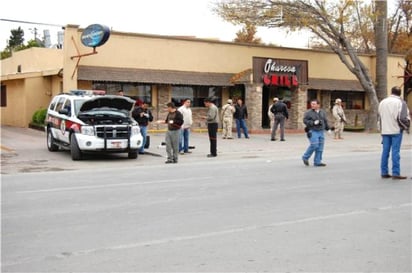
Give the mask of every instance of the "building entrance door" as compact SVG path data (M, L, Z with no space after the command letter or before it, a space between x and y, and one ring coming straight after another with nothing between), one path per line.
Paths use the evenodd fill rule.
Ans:
M268 112L269 108L272 104L274 96L284 101L288 107L289 110L291 106L292 94L290 89L286 87L277 86L273 86L269 85L270 86L263 86L262 91L262 128L270 128L270 120L268 116Z
M269 86L265 86L265 84L262 89L262 128L270 128L270 121L268 115L269 105L271 105L271 101L272 101L270 94L270 90Z

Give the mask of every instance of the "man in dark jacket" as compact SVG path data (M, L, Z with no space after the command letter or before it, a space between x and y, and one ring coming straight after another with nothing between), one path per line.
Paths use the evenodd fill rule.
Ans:
M205 117L206 119L208 129L208 133L210 142L210 154L207 155L207 157L216 157L217 155L217 134L219 118L219 111L217 107L214 103L214 99L212 98L206 98L204 101L205 106L208 108L207 116Z
M321 167L327 166L322 161L322 156L324 148L324 143L325 139L324 134L324 130L328 130L328 133L331 133L330 128L327 121L326 112L320 109L320 105L319 100L315 99L311 101L311 109L305 112L304 116L303 121L306 126L305 130L309 139L310 144L309 146L303 155L302 158L304 165L309 166L309 159L315 152L314 162L314 166Z
M236 125L238 138L241 138L241 129L242 129L245 136L245 138L249 138L247 124L246 126L246 121L248 117L248 113L246 105L244 105L242 99L239 98L235 106L235 110L234 117L236 121Z
M132 117L138 122L143 140L143 144L139 150L139 154L144 154L144 149L146 144L147 138L147 129L149 122L153 122L153 117L151 112L148 108L148 104L145 102L141 103L143 104L137 106L133 111L132 113Z
M280 100L276 98L274 100L276 99L276 101L273 105L270 110L273 113L274 117L274 122L271 133L271 140L274 141L276 140L276 132L279 125L280 127L280 137L281 137L280 141L285 141L284 134L285 121L289 118L288 113L287 105L281 100Z
M168 110L168 114L165 120L158 120L157 123L167 124L168 128L165 139L167 156L166 164L171 163L177 163L178 161L179 150L180 130L183 123L184 122L182 113L177 110L173 102L169 102L167 105Z

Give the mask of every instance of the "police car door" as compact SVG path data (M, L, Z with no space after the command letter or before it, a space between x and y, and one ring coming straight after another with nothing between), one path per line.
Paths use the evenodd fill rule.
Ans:
M59 112L59 117L61 121L60 124L60 140L66 143L69 143L70 123L70 119L72 115L73 106L72 105L72 100L69 98L67 98Z

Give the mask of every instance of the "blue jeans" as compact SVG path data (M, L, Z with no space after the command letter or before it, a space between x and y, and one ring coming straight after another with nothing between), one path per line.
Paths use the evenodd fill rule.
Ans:
M250 137L248 135L248 130L247 128L245 119L236 119L236 125L238 138L241 138L241 129L243 129L243 132L246 138Z
M322 130L319 131L315 130L310 130L311 134L311 136L309 139L310 144L306 151L305 152L302 157L303 160L309 160L309 159L313 153L315 153L314 162L314 166L318 165L322 163L322 156L324 148L324 144L325 140L324 135L324 131Z
M400 176L400 150L402 139L402 133L398 134L388 135L382 135L382 142L383 148L381 158L381 162L380 167L381 171L381 175L385 175L389 174L388 161L390 153L392 153L392 176Z
M189 143L190 129L188 128L184 128L186 129L181 129L179 145L179 152L188 152L189 148Z
M143 143L140 149L139 148L139 152L144 152L144 148L146 143L147 130L147 126L140 126L140 131L143 138Z

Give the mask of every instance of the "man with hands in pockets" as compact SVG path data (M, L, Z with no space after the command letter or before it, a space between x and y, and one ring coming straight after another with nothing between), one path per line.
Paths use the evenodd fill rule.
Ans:
M326 114L324 110L320 109L320 102L316 99L311 100L311 101L311 109L305 112L304 116L303 121L306 126L305 130L307 134L310 144L305 152L302 157L304 165L309 166L309 159L315 152L314 161L314 166L319 167L323 167L327 165L322 162L322 156L324 148L325 137L324 136L324 130L327 130L330 135L331 131L327 119Z

